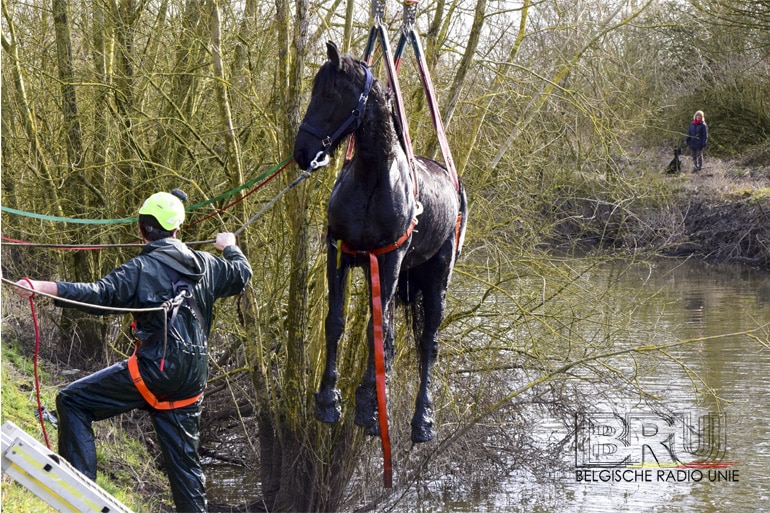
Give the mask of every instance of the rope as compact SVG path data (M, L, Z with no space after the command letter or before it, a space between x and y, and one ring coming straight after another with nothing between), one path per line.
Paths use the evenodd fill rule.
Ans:
M204 217L201 219L187 225L186 227L194 226L210 218L220 214L242 201L246 199L246 198L260 189L268 183L293 162L293 157L285 160L275 172L274 172L265 180L256 187L238 199L232 202L221 209Z
M312 174L308 171L302 171L300 175L296 179L280 192L257 213L250 218L239 228L232 233L237 236L243 232L246 228L260 217L276 203L279 199L302 181ZM208 239L210 240L200 241L201 244L215 242L215 239Z
M144 242L89 245L36 243L0 236L3 245L14 246L39 247L52 249L69 250L98 250L112 248L143 247ZM293 162L293 158L286 158L282 163L237 189L236 192L267 176L265 180L243 196L237 200L195 222L182 226L186 228L194 226L229 209L263 187ZM234 233L237 235L275 204L277 200L309 175L302 175L270 201L257 215L253 216L239 229ZM221 194L219 197L194 205L185 210L189 211L210 203L226 196ZM214 243L214 239L186 242L188 246Z
M44 220L48 221L81 224L93 224L97 225L114 224L125 224L138 221L138 217L110 219L88 219L53 216L29 212L0 205L0 211L21 216ZM271 174L275 175L284 169L293 161L293 157L288 157L283 161L265 172L237 187L217 196L203 201L186 208L185 210L189 212L231 196L253 185ZM228 208L242 200L243 198L230 204L225 208ZM226 209L222 209L211 215L216 215ZM259 189L264 183L258 186L255 190ZM271 176L265 183L273 178ZM247 196L255 191L251 191Z
M167 301L157 307L141 308L127 308L107 306L86 303L68 299L37 291L33 288L22 286L3 277L0 277L0 281L13 287L32 292L34 296L41 296L48 297L57 301L67 303L76 306L87 308L125 313L129 312L150 312L155 311L168 310L172 300ZM28 277L23 279L29 282Z
M191 206L187 210L191 211L231 196L242 190L251 186L263 179L269 175L278 173L287 167L293 161L293 157L287 157L281 162L258 176L231 190L220 195ZM234 202L226 208L230 207L243 199L242 197L240 200ZM244 196L245 197L255 191L251 191ZM272 175L265 183L273 178ZM265 184L261 184L255 190L259 188Z
M28 278L23 278L28 284L33 293L29 298L29 302L35 333L35 344L33 360L33 371L36 394L38 418L44 437L47 448L50 450L51 446L44 420L43 410L41 398L41 389L38 370L38 361L40 345L40 336L39 325L34 300L35 293L34 288L31 282Z
M9 238L10 237L0 236L0 238L3 242L3 245L12 246L42 247L44 248L66 250L99 250L107 248L140 247L145 244L140 242L134 243L121 243L111 244L89 245L67 244L36 243Z
M24 211L0 205L0 211L22 216L38 219L50 221L71 223L80 224L123 224L137 221L138 217L113 219L90 219L72 218L56 216L52 216Z

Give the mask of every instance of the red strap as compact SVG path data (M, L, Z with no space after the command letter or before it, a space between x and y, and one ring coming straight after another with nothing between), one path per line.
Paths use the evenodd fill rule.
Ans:
M153 408L159 410L171 410L188 406L196 402L204 394L202 393L186 399L175 401L159 401L155 395L151 392L145 383L140 373L137 360L136 352L134 352L127 362L130 375L138 391L149 405Z
M399 248L407 241L418 221L415 217L411 222L407 230L397 241L390 245L373 250L366 251L364 250L353 250L343 241L341 240L340 249L343 253L352 254L360 254L379 255L387 253Z
M370 253L370 268L374 345L374 357L376 377L376 385L378 414L384 461L384 488L392 488L392 465L391 450L388 427L386 396L386 377L384 356L383 315L378 259L375 254Z
M38 363L40 346L40 333L38 320L34 301L35 293L33 292L29 298L29 302L35 333L35 345L33 363L33 370L37 403L38 418L44 437L47 448L50 449L51 447L44 420L43 409L41 398L41 390L39 375L38 371L39 367ZM29 289L35 290L31 280L27 277L21 278L26 281Z
M460 243L462 223L463 217L462 213L459 213L456 219L455 236L456 241L456 245L455 252L459 253L461 249L460 247Z

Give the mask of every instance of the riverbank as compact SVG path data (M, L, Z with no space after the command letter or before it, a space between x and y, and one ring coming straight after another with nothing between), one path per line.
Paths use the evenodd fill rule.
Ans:
M674 188L676 200L669 213L671 239L663 246L651 245L663 254L678 256L693 256L710 261L728 261L770 269L770 168L759 155L752 155L731 161L707 157L702 172L695 174L691 172L689 159L683 159L684 173L668 178ZM648 223L661 216L652 212L647 219Z
M156 512L165 511L170 499L165 479L143 441L126 434L126 429L131 422L122 425L118 420L109 420L96 427L98 468L98 484L134 512ZM33 369L33 354L34 340L29 340L30 326L26 326L26 320L20 312L18 319L25 319L25 325L10 322L8 315L4 320L0 352L2 356L2 422L11 421L40 442L46 440L38 420ZM0 511L21 512L53 513L55 509L4 473L2 477ZM55 396L60 384L72 377L63 375L62 368L53 364L45 358L40 358L40 392L42 406L50 413L55 407ZM57 448L57 425L49 419L46 423L46 432L52 448ZM7 297L2 298L7 305Z
M626 193L618 198L571 199L556 207L553 213L561 219L553 244L563 247L594 252L616 251L674 257L693 257L712 262L730 262L770 270L770 150L764 149L736 159L723 159L707 156L702 172L693 173L690 157L682 157L682 172L672 175L665 174L665 168L672 155L662 152L649 158L653 171L626 178L632 182L633 195ZM627 170L629 175L635 174L632 166Z

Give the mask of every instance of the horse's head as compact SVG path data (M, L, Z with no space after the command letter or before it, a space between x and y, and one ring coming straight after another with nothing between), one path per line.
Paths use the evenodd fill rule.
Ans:
M344 137L354 131L361 122L373 79L372 75L365 64L348 55L341 55L336 45L332 42L327 42L328 61L322 65L315 77L310 102L295 140L294 159L302 169L319 167L318 162L332 153Z

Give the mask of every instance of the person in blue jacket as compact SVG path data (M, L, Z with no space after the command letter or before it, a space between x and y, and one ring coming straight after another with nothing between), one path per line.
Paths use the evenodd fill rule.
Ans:
M708 127L705 120L703 111L699 110L694 114L693 120L688 129L687 135L685 138L685 143L690 149L693 162L693 172L697 173L701 171L703 164L703 151L706 147L708 142Z
M208 376L207 341L212 324L213 307L216 299L241 294L251 277L252 270L232 233L219 233L213 246L222 252L222 257L189 248L177 238L185 216L181 190L174 193L159 192L149 197L139 210L139 226L145 245L138 256L121 265L93 284L21 279L16 284L61 298L96 306L75 306L93 314L117 313L97 307L156 308L166 303L167 309L135 313L136 351L132 357L74 382L61 389L56 398L59 430L58 453L89 478L96 480L97 460L92 423L136 409L149 410L158 438L177 512L206 512L205 480L198 453L202 397ZM33 292L16 287L16 293L29 298ZM56 300L57 306L69 307L73 304Z

